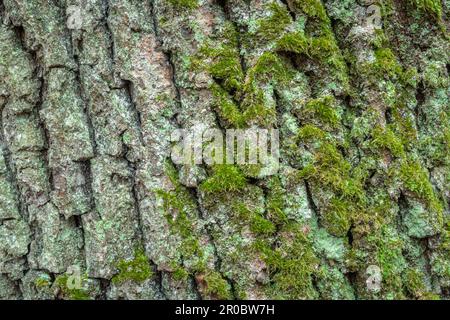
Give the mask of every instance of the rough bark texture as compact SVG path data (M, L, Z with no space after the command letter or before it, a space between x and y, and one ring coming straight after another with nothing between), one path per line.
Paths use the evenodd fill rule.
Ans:
M449 159L449 24L450 0L285 0L0 0L0 299L417 299L448 298L450 288ZM200 126L224 129L256 126L280 129L281 167L276 175L263 177L259 166L175 166L170 160L170 134L174 129ZM382 29L377 30L367 23L372 2L381 10ZM81 287L69 286L74 268L81 271ZM73 5L81 10L81 23L72 16Z

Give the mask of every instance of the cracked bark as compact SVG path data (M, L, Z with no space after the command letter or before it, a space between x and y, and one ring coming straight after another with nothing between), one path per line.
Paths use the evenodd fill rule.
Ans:
M447 298L450 286L450 264L448 244L449 172L448 146L449 124L448 37L441 35L448 25L448 2L443 1L440 22L412 6L413 1L385 1L382 28L385 39L365 25L368 9L358 1L318 0L305 1L225 0L174 1L90 0L47 1L41 0L4 0L0 2L0 298L13 299L328 299ZM280 129L281 135L281 168L275 176L260 177L241 167L246 183L240 190L216 193L205 190L204 183L214 177L216 167L175 165L170 161L170 133L177 128L216 128L222 131L235 127L218 103L217 88L241 113L251 106L247 84L256 86L266 113L246 120L246 125ZM309 102L330 98L338 120L334 128L306 110ZM122 264L137 262L144 254L144 267L151 270L145 279L118 281ZM302 33L310 39L310 53L279 46L284 34ZM256 73L267 53L282 61L283 73L290 76L288 84L276 79L276 65L262 76ZM222 74L212 69L226 54L232 56L238 84L229 85L230 69ZM73 275L73 266L80 269L83 287L78 291L69 290L61 280ZM299 141L300 130L313 127L326 133L326 140ZM379 291L368 286L370 265L379 267L383 279ZM411 167L427 180L418 182L404 173ZM255 221L273 225L273 231L257 231ZM364 202L352 193L360 178ZM275 14L274 5L281 13L273 27L266 21ZM373 128L379 128L388 142L376 137ZM315 175L304 175L304 169L315 166ZM78 19L76 28L68 27L69 19ZM223 51L217 56L204 54L214 49ZM425 23L421 33L411 25ZM278 28L275 34L257 28ZM411 66L417 71L416 76L407 76ZM335 67L343 61L345 71ZM79 15L71 16L74 5ZM371 65L382 58L381 66ZM400 147L406 155L396 155ZM188 220L180 226L180 216ZM335 158L324 161L331 153Z

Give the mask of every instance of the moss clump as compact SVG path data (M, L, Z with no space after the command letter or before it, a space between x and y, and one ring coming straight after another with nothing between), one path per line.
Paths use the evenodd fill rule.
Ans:
M238 107L227 92L217 84L213 84L210 88L215 98L215 103L219 113L222 119L225 119L228 124L235 128L242 128L245 126L246 120L241 112Z
M323 124L332 128L336 128L340 122L340 118L335 109L335 99L331 96L325 96L320 98L309 101L304 108L300 112L301 120L315 121L316 119L321 124Z
M439 219L442 223L442 212L443 210L442 205L437 198L433 190L433 188L428 178L428 174L422 167L419 162L411 160L406 159L402 161L398 174L400 178L403 183L404 187L409 191L415 193L418 197L426 202L430 209L434 210L439 213L440 219Z
M145 254L144 250L138 249L135 253L134 259L130 261L124 260L120 261L117 266L119 273L112 278L112 283L119 284L128 281L133 281L139 283L143 282L148 279L153 275L149 261Z
M292 33L287 33L277 40L276 46L277 50L281 51L292 52L298 54L304 54L310 56L309 50L311 45L311 40L305 36L303 32L290 32Z
M213 175L203 182L200 187L204 191L210 193L233 192L237 191L242 190L246 187L247 183L245 176L241 172L236 166L232 165L223 164L214 166L213 171Z
M166 217L171 227L176 229L177 233L178 233L184 237L189 237L193 232L191 224L189 220L189 215L188 211L192 209L189 195L181 190L177 190L169 192L158 190L158 195L163 199L164 203L164 208L166 213ZM171 210L176 210L176 216L174 217L171 212Z
M168 162L166 164L166 173L169 177L175 189L170 191L160 190L155 191L163 200L167 219L172 231L181 238L181 244L177 250L180 254L180 259L190 267L186 267L178 261L171 261L172 274L173 278L178 281L186 281L191 275L205 280L207 285L204 293L207 295L213 295L222 299L230 297L230 289L226 294L223 285L223 280L219 273L209 268L207 263L208 255L204 246L201 246L201 236L196 228L194 218L195 216L196 206L189 192L179 181L177 170L173 165ZM215 184L210 179L210 190L218 191L219 189L211 186ZM220 180L218 176L212 176L216 179ZM188 264L185 260L189 260ZM203 278L206 274L206 279Z
M396 230L388 225L384 225L378 232L371 233L367 238L368 242L371 246L370 251L375 252L376 260L374 263L380 267L383 281L382 284L382 293L386 298L397 299L403 299L404 297L402 276L406 267L406 262L402 254L404 247L404 243L397 234Z
M172 274L173 278L177 281L183 281L187 280L189 276L189 272L187 270L180 266L175 263L172 263L173 270Z
M51 284L51 280L49 276L44 276L46 277L40 277L35 280L35 282L34 282L37 288L45 288L50 286Z
M210 271L205 274L203 279L205 283L205 293L214 297L221 300L230 299L232 298L231 293L231 288L227 281L217 272L213 271Z
M394 54L390 48L380 48L375 50L375 56L376 60L374 64L374 67L377 72L379 77L381 78L386 75L390 77L400 76L402 73L402 68L398 62Z
M352 172L352 166L344 157L339 149L339 143L323 130L313 125L304 125L299 131L298 136L298 142L308 144L313 154L313 161L307 164L299 173L299 178L305 179L311 182L313 186L332 193L333 197L320 205L320 212L322 221L329 232L337 236L344 236L350 227L353 220L357 218L361 213L365 211L366 201L365 193L363 187L363 176L358 171Z
M291 52L298 54L305 55L317 61L323 65L331 69L331 74L341 83L342 87L345 91L349 91L349 84L347 68L342 54L338 46L331 27L331 22L327 15L325 8L320 0L308 0L306 1L300 0L298 1L293 1L292 5L295 12L302 12L315 23L314 30L319 32L319 36L314 35L312 37L305 35L305 31L298 32L298 31L282 34L278 38L276 45L276 50Z
M168 0L171 5L178 9L190 9L190 10L194 9L198 7L198 0Z
M253 67L248 71L248 75L247 84L254 83L254 81L265 83L271 82L272 84L278 83L285 84L289 82L293 77L293 73L290 68L288 68L285 62L277 55L271 52L264 52L258 59Z
M327 137L326 132L314 125L310 124L307 124L302 127L299 130L297 134L297 140L301 142L311 142L318 141L318 142L322 141Z
M409 2L413 5L419 10L427 13L430 14L439 20L441 19L442 13L442 8L441 1L439 0L409 0Z
M237 40L237 33L232 24L226 24L220 34L205 41L202 47L192 60L192 67L195 72L205 71L216 81L209 86L215 98L216 107L223 120L233 127L240 128L256 123L268 126L276 120L276 113L273 107L268 106L265 86L270 84L287 83L292 77L292 73L288 67L286 62L277 55L269 51L262 53L253 66L247 70L248 74L244 75L241 65Z
M272 221L277 225L281 225L287 222L287 216L283 210L285 203L284 195L285 191L282 187L279 177L272 177L269 182L269 187L270 191L267 196L267 212L268 218Z
M330 142L323 142L317 149L315 155L315 164L317 176L314 178L320 181L321 184L329 187L339 195L345 197L350 200L359 200L363 198L363 189L360 182L352 177L351 170L351 166L345 159L341 153L337 148L336 145Z
M341 236L345 235L350 228L353 215L356 212L357 208L355 208L354 204L348 201L337 198L333 198L328 205L324 208L324 212L322 222L326 229L332 234Z
M305 13L308 17L315 18L316 18L323 22L327 21L328 17L327 15L324 7L320 0L294 0L293 3L294 9L299 10Z
M254 82L245 85L245 91L241 91L242 101L239 107L227 91L216 84L212 84L210 88L215 98L215 103L219 113L223 120L235 128L243 128L255 122L259 123L263 126L268 126L276 120L276 114L274 109L266 105L266 99L264 91Z
M439 245L437 249L433 254L431 260L432 272L440 277L440 281L442 286L446 287L450 286L450 217L446 215L446 222L441 235Z
M404 284L409 295L415 298L419 298L426 297L425 292L426 294L426 286L424 282L424 274L419 270L411 268L408 268L404 274Z
M69 278L70 275L66 274L64 274L56 277L54 284L58 287L61 293L63 294L64 298L67 298L71 300L89 300L91 299L88 291L82 288L69 288L68 284ZM81 284L83 287L83 283L87 280L87 276L83 275L81 279Z
M271 41L279 37L280 33L282 33L286 28L292 21L291 17L286 7L275 2L274 2L267 5L267 8L271 13L270 17L264 19L258 20L258 27L256 32L257 38L261 41L266 42Z
M376 148L383 148L387 149L391 152L393 156L397 157L401 157L405 156L405 151L402 142L392 130L388 126L384 129L380 126L376 126L372 132L372 138L371 145Z
M274 224L260 215L257 214L252 217L250 224L250 230L256 234L265 235L269 235L273 234L276 230L276 228Z
M250 230L256 235L266 236L272 234L277 230L273 222L269 220L262 216L262 214L248 208L244 203L239 202L232 205L232 206L238 220L237 223L245 223L246 225L250 225Z
M312 245L310 241L303 232L300 225L295 223L291 223L284 226L280 233L280 245L273 250L267 241L258 241L255 245L267 267L271 276L271 283L268 288L271 297L278 299L310 299L317 298L317 294L312 282L312 277L315 272L319 262L313 251Z
M198 70L207 70L210 75L217 81L220 83L223 88L230 92L233 92L241 90L244 76L241 66L237 40L237 33L234 27L231 23L227 23L221 33L217 38L209 39L205 42L199 51L198 55L193 60L193 67Z
M189 257L196 260L197 269L202 269L204 264L204 258L205 256L200 244L197 233L194 228L192 219L195 215L196 206L189 192L185 187L181 185L178 179L178 174L175 167L169 163L166 163L166 172L170 179L175 189L170 191L162 190L157 190L156 193L163 199L164 205L164 210L166 214L166 218L173 232L181 236L181 243L178 250L182 256Z
M304 55L331 69L331 73L340 81L345 89L348 90L349 86L348 80L347 69L344 59L340 50L332 33L327 33L326 35L318 37L307 37L301 32L294 32L290 33L287 33L280 37L276 44L276 51L292 52L300 55Z

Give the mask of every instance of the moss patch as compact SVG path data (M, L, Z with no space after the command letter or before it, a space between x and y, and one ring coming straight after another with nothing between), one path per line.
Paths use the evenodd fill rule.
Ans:
M133 281L138 283L143 282L148 279L152 277L153 273L148 259L145 254L144 250L140 249L135 252L134 259L130 261L124 260L120 261L117 266L119 273L112 278L112 283L119 284L128 281Z

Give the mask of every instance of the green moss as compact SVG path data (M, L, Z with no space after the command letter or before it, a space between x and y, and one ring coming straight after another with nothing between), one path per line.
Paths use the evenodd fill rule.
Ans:
M278 299L310 299L317 298L317 294L312 281L312 277L316 272L319 261L313 251L311 243L302 231L301 226L295 223L289 223L280 232L280 245L273 250L267 241L258 241L255 245L267 267L271 276L271 283L268 288L271 297Z
M313 154L313 161L306 165L299 173L299 177L312 182L313 186L326 190L334 195L331 201L321 205L320 214L324 225L331 234L338 236L345 236L352 223L361 213L365 211L366 202L366 198L363 186L363 182L364 175L359 171L352 172L352 166L344 157L338 148L339 144L331 136L327 136L326 132L312 125L306 125L299 130L298 137L299 141L307 143Z
M273 222L267 219L262 216L261 213L255 212L247 207L248 206L241 202L237 202L232 204L233 212L235 211L237 220L236 223L239 224L250 225L250 229L255 235L259 235L264 236L273 234L277 230Z
M301 110L301 114L303 119L317 120L323 124L328 125L332 128L336 128L338 125L340 120L338 115L335 109L335 101L334 97L330 96L324 96L324 97L312 100L308 102L303 110Z
M302 12L315 22L314 31L320 31L319 36L309 37L302 32L295 32L287 33L278 38L275 50L291 52L298 54L303 54L319 62L330 69L331 73L341 84L347 92L349 89L349 85L346 65L341 52L336 42L331 26L331 22L326 13L324 6L320 0L296 0L291 3L295 12Z
M411 268L408 268L404 274L404 284L407 291L409 295L415 298L419 298L423 297L426 291L426 286L424 282L424 274L419 270Z
M248 71L245 79L241 68L236 45L227 47L222 46L216 49L202 49L202 55L196 59L196 68L201 68L207 71L216 81L216 83L211 84L210 88L215 98L215 104L221 117L232 126L236 128L241 128L254 122L266 125L273 123L276 119L275 109L268 107L264 90L262 85L269 84L283 84L288 82L293 76L286 64L282 59L273 53L267 52L263 53L252 67ZM212 59L211 63L206 63L207 59Z
M158 195L163 199L164 203L164 208L166 213L166 217L170 225L175 228L178 233L184 237L188 237L191 235L192 231L191 223L189 221L188 212L190 204L191 206L189 195L181 190L177 190L170 192L166 192L158 189ZM171 210L175 210L177 213L176 218L171 214Z
M257 234L265 235L269 235L273 234L276 230L275 226L272 222L257 214L254 214L251 220L250 227L251 231Z
M351 219L354 212L355 212L354 205L350 202L336 198L332 198L328 206L324 209L322 222L325 228L332 234L338 236L345 236L350 228L351 224Z
M274 84L278 83L285 84L289 82L293 77L293 73L289 67L283 62L279 56L271 52L264 52L258 59L255 64L248 72L248 76L249 78L248 83L254 82L255 80L261 82L265 83L270 82Z
M321 141L325 139L326 137L326 133L321 129L316 126L311 124L307 124L299 129L297 136L297 140L303 142Z
M156 193L162 198L164 205L164 210L166 214L166 218L171 228L171 231L181 236L181 243L178 250L182 256L193 258L197 259L196 264L196 269L202 269L205 262L204 260L205 256L197 235L194 229L192 218L195 214L196 206L189 192L178 180L178 174L175 167L171 164L167 162L166 165L166 173L169 177L175 189L170 191L160 190L156 190Z
M175 264L174 267L174 269L172 273L173 277L176 281L183 281L187 280L189 276L189 272L185 269L182 267Z
M284 34L277 42L276 45L277 50L281 51L292 52L298 54L304 54L310 57L309 51L311 44L310 39L305 36L303 32L293 32Z
M153 275L149 261L145 254L144 250L138 249L135 253L134 259L130 261L124 260L120 261L117 266L119 273L112 278L112 283L119 284L128 281L133 281L138 283L143 282L148 279Z
M216 84L211 85L211 90L215 98L215 104L222 119L225 119L232 127L237 128L242 128L245 126L246 120L242 113L226 91Z
M415 129L414 118L413 116L408 114L404 107L400 105L396 105L392 110L393 120L392 128L395 124L395 129L397 136L402 142L405 147L412 147L417 140L417 130Z
M260 84L255 81L246 83L243 95L244 97L242 100L241 107L244 111L244 117L246 124L250 125L256 122L263 127L269 127L276 123L276 112L275 107L269 105L266 97L264 89L261 88Z
M233 192L243 190L247 184L246 178L245 177L236 166L224 164L214 166L212 176L211 176L201 184L200 188L204 191L210 193Z
M243 76L242 70L241 70L238 58L233 52L221 51L218 60L210 66L209 71L212 76L217 79L223 80L223 85L225 89L230 90L239 90L242 82Z
M420 299L423 300L441 300L440 296L439 295L432 292L425 292L421 295Z
M370 234L367 238L368 242L373 246L372 250L376 253L376 259L375 263L379 266L381 270L383 283L382 288L384 297L386 297L397 299L403 299L404 297L402 276L406 267L406 262L402 254L404 247L404 242L399 237L395 229L386 224L379 232Z
M387 75L391 77L394 77L402 73L402 69L395 56L391 49L387 48L381 48L375 50L375 55L376 61L374 67L378 73L379 76Z
M208 255L205 248L201 245L200 236L193 226L194 222L192 218L195 213L196 206L188 191L179 181L177 170L173 165L168 162L166 164L166 173L169 177L175 189L171 191L157 190L157 194L163 198L166 215L172 231L181 237L181 242L180 246L177 250L183 259L190 259L189 267L184 267L177 261L171 261L172 274L175 280L180 281L185 281L190 276L202 277L206 274L206 283L210 282L206 287L206 294L221 298L229 297L230 294L226 295L222 285L224 281L219 273L209 268L207 262ZM212 179L206 187L210 187L211 192L218 192L217 188L212 187ZM226 175L223 168L219 168L218 171L219 176L214 176L214 179L218 179L221 174Z
M68 286L69 276L68 274L64 274L56 277L55 282L54 282L59 289L62 293L64 297L69 299L72 300L90 300L89 292L86 290L82 288L78 289L76 288L70 289ZM83 275L81 279L81 284L83 287L83 283L87 280L87 276Z
M387 149L396 157L401 157L405 156L405 152L401 141L389 127L387 127L384 129L380 126L376 126L372 132L372 137L371 145L376 148L383 148Z
M40 277L35 280L35 284L37 288L45 288L50 286L51 284L51 280L49 276L44 276L46 277Z
M284 225L287 221L287 217L283 209L285 205L285 198L284 200L285 191L282 187L279 177L272 177L269 182L269 192L267 196L267 210L268 218L272 221L277 225Z
M198 7L198 0L168 0L174 7L181 10L182 9L194 9Z
M375 36L372 41L373 46L374 44L375 49L385 48L389 47L389 39L386 35L384 31L381 29L375 29Z
M310 17L314 17L319 19L322 21L326 21L328 18L325 9L322 4L320 0L294 0L293 2L294 8L300 9L303 12L308 16Z
M227 281L223 279L220 273L213 271L209 271L204 275L204 280L206 284L205 289L205 293L213 296L220 300L231 299L232 297L231 292L231 288Z
M430 14L436 18L440 20L442 15L442 8L441 1L439 0L409 0L409 2L413 5L419 10L427 13Z
M315 37L311 38L309 51L312 56L317 58L321 61L325 61L329 62L328 58L329 59L334 57L334 54L339 52L339 49L336 44L335 39L331 36L323 36L319 37Z
M244 79L244 75L241 66L237 40L237 33L233 25L230 23L225 25L224 29L217 37L214 41L206 41L199 51L199 56L194 58L192 62L195 68L199 68L207 70L214 79L219 81L226 91L240 91Z
M405 159L402 162L398 173L400 178L403 183L404 187L411 192L415 193L418 197L426 202L430 209L437 211L441 216L439 220L442 222L442 213L443 209L442 205L434 193L433 188L428 178L428 174L422 167L419 162Z
M271 2L273 3L268 4L267 8L271 13L270 17L264 19L258 20L258 27L256 33L258 39L265 42L275 40L286 28L292 21L291 17L286 7L275 2Z
M330 143L324 143L319 146L315 155L315 160L319 175L318 179L324 184L331 187L337 193L350 199L363 199L363 194L362 187L358 181L352 178L350 170L351 166L344 158L334 144Z
M285 83L290 79L291 73L287 71L282 62L278 57L270 53L266 53L259 58L254 67L249 70L246 81L235 86L236 91L232 91L232 95L220 86L216 84L212 84L210 88L215 98L215 104L222 118L232 126L236 128L242 128L256 121L258 123L264 126L268 126L276 120L276 114L274 108L268 107L264 91L261 87L262 82L279 83ZM240 98L241 103L239 108L232 96Z
M336 77L348 89L348 82L347 69L341 52L332 34L328 34L324 36L308 38L303 33L299 32L286 33L281 37L279 39L276 44L276 50L281 51L292 52L298 54L305 55L317 61L327 67L330 67L332 72Z

